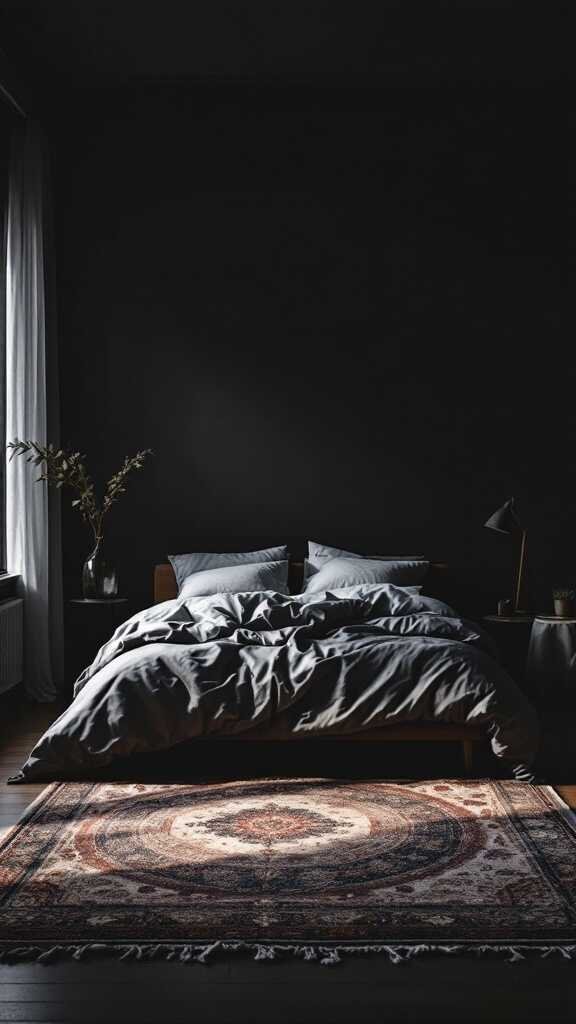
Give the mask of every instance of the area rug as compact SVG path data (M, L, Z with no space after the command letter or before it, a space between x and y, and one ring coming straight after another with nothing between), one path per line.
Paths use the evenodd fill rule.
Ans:
M0 949L4 958L46 959L66 952L77 957L100 950L125 956L203 959L212 951L251 950L261 959L286 951L332 963L344 952L384 952L394 961L425 951L506 951L516 958L530 950L576 956L576 832L573 815L551 788L516 782L453 780L409 783L298 779L201 784L58 783L47 788L0 846Z

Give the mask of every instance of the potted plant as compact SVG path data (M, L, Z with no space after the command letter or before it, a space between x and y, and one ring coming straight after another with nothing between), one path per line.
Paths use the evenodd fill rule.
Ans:
M575 592L573 588L561 587L555 587L552 592L554 607L554 612L557 617L571 617L574 613L574 602Z
M6 446L11 450L10 460L16 456L25 455L28 461L42 468L38 479L58 488L69 487L75 495L72 501L72 507L79 511L83 519L93 530L94 546L84 563L82 573L82 588L84 598L103 599L115 597L118 592L118 573L107 561L103 550L104 534L104 520L113 505L125 491L127 478L131 472L142 468L147 456L153 454L150 449L139 451L133 456L126 456L120 469L106 483L101 501L97 498L94 484L86 468L84 456L79 452L57 448L51 444L46 446L31 440L21 440L17 438Z

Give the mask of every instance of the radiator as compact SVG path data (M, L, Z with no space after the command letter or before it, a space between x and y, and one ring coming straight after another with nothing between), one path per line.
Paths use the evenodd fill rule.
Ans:
M0 601L0 693L21 682L23 678L23 600L19 598Z

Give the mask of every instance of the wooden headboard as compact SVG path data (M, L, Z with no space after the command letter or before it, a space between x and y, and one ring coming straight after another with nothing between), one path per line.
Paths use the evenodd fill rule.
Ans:
M154 572L154 604L176 598L178 594L178 589L174 571L170 563L155 565ZM289 580L290 590L297 593L303 578L304 565L302 561L290 560ZM442 574L448 569L448 564L434 562L429 569L435 576L439 570Z
M154 569L154 602L155 604L176 598L178 593L178 588L174 571L170 563L156 565Z

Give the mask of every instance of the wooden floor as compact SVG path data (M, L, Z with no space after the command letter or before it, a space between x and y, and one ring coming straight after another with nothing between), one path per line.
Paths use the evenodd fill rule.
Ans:
M576 962L557 959L532 960L517 965L490 959L455 959L440 956L423 958L398 968L378 957L351 959L334 969L292 961L261 964L245 958L216 961L207 966L198 965L122 963L108 960L75 963L0 965L0 1021L97 1024L175 1022L250 1022L254 1024L326 1022L465 1021L573 1021L576 986ZM28 705L4 698L0 702L0 829L11 827L44 786L40 785L5 787L5 779L19 769L38 736L59 711L54 705ZM557 775L557 789L576 808L576 787L569 778L575 736L548 737L549 758ZM559 758L559 750L568 750L569 759ZM557 729L567 728L565 721L558 720Z

